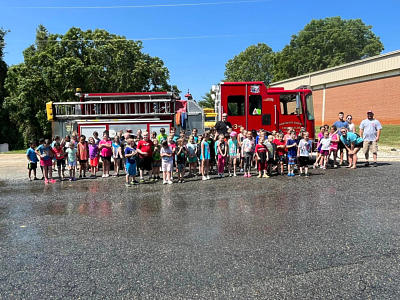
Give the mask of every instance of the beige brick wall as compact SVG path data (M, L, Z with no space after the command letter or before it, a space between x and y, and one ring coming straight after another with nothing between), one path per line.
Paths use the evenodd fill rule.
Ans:
M337 115L339 111L343 111L345 115L350 114L353 116L353 121L357 126L365 118L367 110L373 110L377 119L383 124L400 124L400 76L393 77L352 84L326 89L325 112L325 123L330 125L337 120ZM316 118L316 125L321 125L322 121L322 102L323 90L318 90L313 92L315 116Z

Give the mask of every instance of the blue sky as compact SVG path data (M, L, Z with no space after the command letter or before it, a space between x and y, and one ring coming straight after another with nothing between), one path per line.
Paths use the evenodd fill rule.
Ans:
M144 52L161 58L170 71L170 84L176 84L185 93L189 88L195 99L199 100L213 85L223 79L226 62L249 46L261 42L266 43L275 51L281 50L290 40L291 35L300 31L310 20L334 16L340 16L345 19L360 18L368 25L372 25L374 33L380 37L385 47L384 53L400 49L399 40L400 25L398 13L400 9L400 0L365 1L337 1L297 1L257 0L251 1L241 0L120 0L108 1L100 0L68 1L60 0L10 1L0 0L0 27L11 31L6 37L5 60L9 66L23 61L22 51L34 42L36 27L42 23L50 32L63 34L72 26L88 29L102 28L112 33L123 35L130 39L143 39ZM67 6L71 8L58 8Z

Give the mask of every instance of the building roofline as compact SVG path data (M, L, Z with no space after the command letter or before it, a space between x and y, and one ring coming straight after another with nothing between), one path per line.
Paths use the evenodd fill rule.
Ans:
M343 69L354 66L360 64L364 64L364 63L389 57L390 56L395 56L400 55L400 49L398 50L397 50L382 54L355 61L337 66L305 74L290 78L275 82L271 83L271 86L277 86L277 85L304 78L308 78L308 77L322 74L327 73L338 70Z

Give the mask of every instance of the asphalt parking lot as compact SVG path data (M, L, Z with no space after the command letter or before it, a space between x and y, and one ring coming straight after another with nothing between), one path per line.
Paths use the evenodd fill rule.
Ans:
M378 167L330 170L314 170L309 178L284 176L265 179L236 177L203 181L193 179L185 183L165 186L158 184L147 184L125 188L122 177L57 183L45 186L42 182L28 182L24 180L0 180L0 289L2 298L170 298L199 298L340 299L400 299L400 200L399 174L400 162L381 163Z

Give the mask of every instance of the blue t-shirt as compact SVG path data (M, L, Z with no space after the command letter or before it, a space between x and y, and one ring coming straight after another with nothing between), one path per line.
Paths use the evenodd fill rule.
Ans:
M333 125L337 127L339 137L340 135L341 137L341 133L340 129L343 128L349 129L349 125L348 125L347 121L336 121Z
M30 148L29 148L26 153L26 154L29 158L30 161L34 163L37 163L38 161L38 159L34 149Z
M41 155L45 154L45 156L41 158L44 160L48 160L51 159L51 158L50 154L52 150L51 146L45 147L44 145L40 145L37 149Z
M126 157L126 162L130 163L131 164L136 164L136 156ZM125 151L124 150L125 154L125 155L130 154L136 151L136 149L129 147L131 146L126 146Z
M288 148L288 152L287 153L288 155L293 157L297 156L297 144L296 140L290 139L288 139L286 145L287 143L287 147L288 146L295 144L296 144L296 146Z
M348 132L345 138L343 135L340 138L340 139L345 145L350 146L351 144L352 143L359 144L363 142L363 139L354 133L350 132Z

